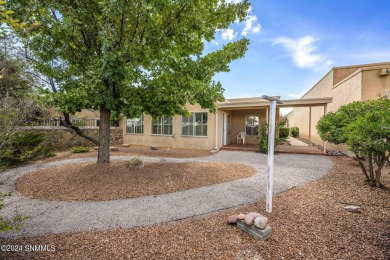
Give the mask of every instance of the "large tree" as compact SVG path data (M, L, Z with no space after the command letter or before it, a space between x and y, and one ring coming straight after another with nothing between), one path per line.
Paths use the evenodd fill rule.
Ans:
M185 103L196 103L215 112L215 102L223 100L221 83L211 80L215 73L229 70L228 63L243 56L250 41L244 38L227 44L215 52L204 53L204 44L214 39L216 31L225 29L236 20L243 21L247 15L249 4L246 0L240 3L232 3L222 0L66 0L9 0L9 9L15 10L14 16L28 23L38 20L40 24L36 29L30 32L17 31L26 46L34 52L36 68L54 80L52 86L52 94L45 98L68 115L84 109L94 109L100 111L99 140L91 140L99 145L98 163L109 163L109 149L110 117L112 113L121 113L129 117L135 117L145 113L155 116L181 114L186 114Z

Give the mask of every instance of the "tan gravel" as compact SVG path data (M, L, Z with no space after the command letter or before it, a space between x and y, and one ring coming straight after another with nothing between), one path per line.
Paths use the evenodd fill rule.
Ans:
M335 164L329 175L318 181L299 188L290 190L274 197L273 206L273 213L264 213L265 203L263 199L258 203L193 219L188 219L180 222L161 224L143 228L124 229L101 232L88 232L21 238L17 240L2 240L0 244L27 245L55 245L55 252L29 252L25 250L21 252L3 253L3 259L390 259L390 191L385 189L377 189L364 184L360 170L348 157L336 157L332 159ZM235 227L226 223L227 215L256 211L267 216L274 232L268 241L258 241ZM347 202L362 206L362 214L350 213L343 209ZM387 168L383 177L383 184L390 187L390 176Z
M249 177L255 173L255 169L250 166L237 163L221 162L164 163L146 163L144 167L140 169L130 169L128 166L129 162L123 161L113 161L106 165L93 162L71 165L59 166L26 174L26 175L19 179L16 185L18 190L22 195L43 200L70 201L93 201L110 200L139 197L140 196L163 194L231 181L242 178Z

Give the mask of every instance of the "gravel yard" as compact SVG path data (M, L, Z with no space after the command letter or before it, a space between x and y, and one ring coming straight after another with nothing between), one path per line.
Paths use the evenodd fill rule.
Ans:
M43 252L24 251L9 253L2 252L0 258L9 259L156 259L204 259L322 259L390 259L390 235L389 231L390 221L390 190L372 188L364 184L359 167L354 165L351 159L344 157L332 157L334 164L329 174L317 181L291 189L274 197L273 205L273 213L265 213L265 199L251 204L178 221L128 229L119 229L103 231L51 234L13 239L0 239L1 244L25 245L55 245L55 251ZM233 226L226 224L226 217L232 214L245 213L256 211L268 217L274 233L268 241L258 241ZM343 209L346 203L362 206L362 214L350 213ZM285 159L283 164L293 167L295 157L279 157ZM390 176L386 170L383 179L383 185L390 186ZM304 160L298 160L303 165ZM313 157L304 157L308 160Z
M42 200L69 201L99 201L132 198L143 196L163 194L226 182L248 177L255 173L255 169L250 166L238 163L220 162L165 163L146 163L144 167L140 169L129 169L127 161L114 161L107 165L96 164L95 162L59 166L27 174L18 180L17 185L17 189L22 195Z

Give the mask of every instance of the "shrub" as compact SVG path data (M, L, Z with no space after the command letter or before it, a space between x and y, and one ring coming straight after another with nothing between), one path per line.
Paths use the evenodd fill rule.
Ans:
M377 100L360 101L356 101L341 107L335 112L328 113L320 119L317 125L318 132L322 140L335 144L346 144L350 150L354 153L364 175L366 180L373 186L382 187L380 177L383 169L390 156L390 129L389 125L390 119L390 99L383 97ZM362 155L367 157L367 164L363 159Z
M290 130L290 136L295 137L295 138L299 137L299 128L297 127L291 127Z
M279 129L279 138L284 139L286 139L289 135L290 128L282 127Z
M262 122L258 132L257 141L258 148L257 152L264 153L268 153L268 132L267 134L268 124L264 122Z
M53 156L52 152L52 148L47 146L41 145L44 140L44 134L37 132L19 132L9 138L7 144L4 149L0 151L0 168L6 168L18 165L23 164L31 160L44 158L46 157Z
M74 153L85 153L90 151L90 148L85 146L78 146L80 147L75 147L71 149L71 152Z

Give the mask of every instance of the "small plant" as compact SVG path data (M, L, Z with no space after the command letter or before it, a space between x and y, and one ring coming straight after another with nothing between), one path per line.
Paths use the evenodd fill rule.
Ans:
M295 138L299 137L299 128L297 127L291 127L290 130L290 136L295 137Z
M85 153L90 151L90 148L85 146L77 146L79 147L75 147L71 149L71 152L74 153Z
M260 127L258 132L257 141L258 148L257 152L264 153L268 153L268 124L265 122L260 122Z
M282 127L280 127L279 132L279 138L281 139L285 139L289 136L290 128Z
M10 221L5 219L4 218L4 217L0 215L0 232L4 232L13 231L11 230L19 231L23 223L23 221L27 219L29 217L24 217L17 215ZM0 210L2 209L4 205L3 206L2 202L4 199L6 197L11 195L11 193L4 193L0 192Z

